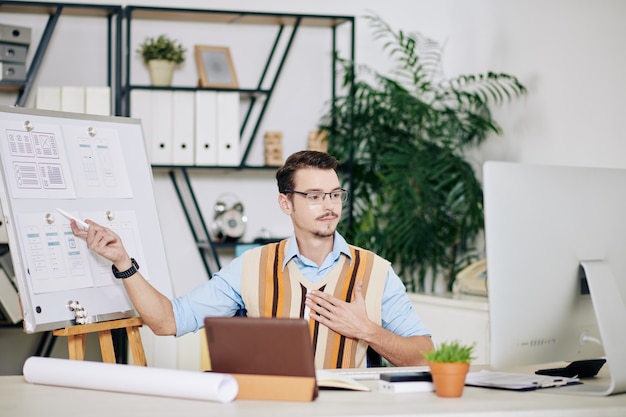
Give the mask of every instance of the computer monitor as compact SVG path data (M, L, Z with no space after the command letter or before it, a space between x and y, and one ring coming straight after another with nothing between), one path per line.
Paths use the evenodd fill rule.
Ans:
M620 169L550 166L503 162L487 162L484 166L484 199L488 297L489 303L491 364L496 370L524 365L605 357L611 378L609 386L587 384L564 387L598 395L626 392L626 170Z

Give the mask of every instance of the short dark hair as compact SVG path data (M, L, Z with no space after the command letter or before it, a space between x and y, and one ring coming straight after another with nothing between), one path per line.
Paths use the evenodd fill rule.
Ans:
M316 151L307 150L297 152L289 156L282 167L276 172L276 177L279 193L283 193L287 190L294 190L294 177L297 170L305 168L331 169L337 172L338 163L337 159L327 153Z

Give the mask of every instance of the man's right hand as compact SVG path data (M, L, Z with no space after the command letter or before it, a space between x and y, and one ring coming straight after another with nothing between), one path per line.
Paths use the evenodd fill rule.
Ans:
M138 271L130 277L123 280L126 291L136 309L146 325L157 335L176 335L176 324L170 300L157 291L143 276L142 272ZM120 237L111 230L90 220L84 220L89 226L87 231L80 229L74 220L70 220L70 224L73 232L77 237L85 239L90 250L112 262L119 271L126 271L131 267L132 263Z
M132 266L130 257L127 253L119 236L111 230L88 219L84 221L90 226L87 231L80 229L75 221L71 219L70 223L73 233L78 237L85 239L89 249L110 261L121 271L129 269Z

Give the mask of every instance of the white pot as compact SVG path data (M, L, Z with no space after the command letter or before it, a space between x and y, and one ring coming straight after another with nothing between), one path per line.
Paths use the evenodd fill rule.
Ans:
M153 86L170 86L172 81L173 73L176 64L172 61L162 60L152 60L148 62L148 66L150 74L151 82Z

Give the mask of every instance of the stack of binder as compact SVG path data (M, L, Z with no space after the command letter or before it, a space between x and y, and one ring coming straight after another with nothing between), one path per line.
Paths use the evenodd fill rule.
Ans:
M0 81L5 81L20 82L26 80L26 58L31 39L31 29L12 25L0 24Z
M240 93L233 92L202 90L197 91L141 90L132 90L131 97L130 116L141 120L151 165L185 165L230 167L240 165Z

